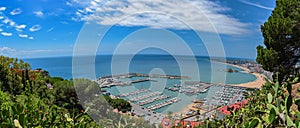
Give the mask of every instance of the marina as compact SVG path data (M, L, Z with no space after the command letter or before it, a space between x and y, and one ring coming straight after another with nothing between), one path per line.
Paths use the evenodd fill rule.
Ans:
M181 100L181 99L176 97L171 99L170 99L166 101L153 105L152 105L148 107L147 108L151 110L154 110L167 106L177 102Z
M148 81L157 82L156 80L150 79L152 78L156 78L173 79L190 79L190 78L186 76L169 75L151 74L147 74L133 73L130 73L126 74L115 75L100 77L97 81L101 88L108 88L114 86L123 86L130 85L134 83L146 82ZM136 80L128 81L124 82L119 80L119 79L132 78L134 77L146 77L148 78L144 78Z
M139 90L134 91L127 93L123 93L119 95L116 96L120 97L124 97L136 95L142 93L149 92L152 90L150 89L141 89Z
M157 113L166 114L170 111L175 112L181 111L186 105L193 104L192 109L187 111L183 112L183 117L190 117L194 120L194 115L200 110L208 113L203 117L207 118L213 115L216 111L212 112L211 110L219 106L227 105L241 101L245 99L245 92L248 92L246 88L234 86L224 84L208 83L199 81L190 81L190 80L180 76L174 77L170 77L166 75L149 75L132 73L125 75L119 75L106 77L102 77L98 79L99 86L106 89L113 97L126 99L134 106L140 106L132 108L135 110L139 109L139 113L137 116L146 117L151 116L146 114L147 113ZM170 82L164 86L161 91L162 81L166 80ZM140 111L145 111L145 113L140 113ZM127 87L123 85L128 84ZM152 84L151 81L155 81ZM178 79L183 78L185 79ZM173 107L166 107L171 106Z
M171 96L161 95L160 96L150 99L142 101L139 101L138 104L139 105L141 106L149 104L154 102L157 101L169 98Z
M96 64L82 63L83 66L77 69L95 66L96 68L95 74L89 75L85 75L91 73L84 70L77 71L74 75L85 76L96 81L101 89L101 93L112 98L118 98L126 100L133 106L132 109L135 112L136 116L143 117L147 120L162 122L156 117L166 116L169 111L174 113L180 112L184 115L185 108L190 108L189 106L202 111L208 111L215 107L233 103L245 99L247 90L240 87L228 86L233 85L241 84L257 80L254 75L240 71L231 73L226 72L222 67L226 67L239 70L240 69L229 65L221 63L217 63L201 58L196 58L201 75L199 79L192 68L183 69L188 73L185 74L189 76L180 76L182 72L178 65L177 61L171 56L152 56L148 58L146 56L134 57L133 61L130 65L129 72L137 72L135 73L125 73L120 71L121 75L113 75L111 69L111 63L102 63L105 62L111 62L110 57L99 56L96 60L98 60ZM67 79L72 78L72 58L64 58L57 61L48 58L44 60L47 69L54 69L50 72L54 72L53 76L58 74ZM49 62L57 62L60 67L58 72L57 68ZM119 65L123 65L126 59L122 59L117 62ZM175 102L166 102L174 98L182 99ZM215 71L212 75L211 65L215 65ZM198 112L193 110L187 112L187 114ZM215 79L223 75L225 79ZM214 114L207 113L205 118ZM189 66L191 61L185 61ZM161 75L158 73L167 74L171 75ZM66 65L66 61L71 62ZM97 79L93 79L96 74ZM157 91L162 93L155 94ZM156 70L156 68L160 69L162 70ZM148 95L154 93L155 95Z
M181 82L184 84L174 84L171 86L166 86L164 89L176 93L181 93L190 96L209 93L208 92L212 86L219 87L221 90L216 91L214 96L207 98L202 98L202 100L206 102L210 101L212 103L217 103L223 105L240 101L244 98L243 92L246 92L245 88L238 87L227 85L207 83L203 82L191 81L185 81ZM153 80L149 78L132 80L123 82L122 83L122 79L128 78L143 77L156 77L161 79L164 78L171 79L186 78L188 77L174 76L162 75L152 74L146 75L148 74L128 73L130 74L125 74L110 76L102 77L98 79L99 85L102 88L110 88L114 86L133 85L131 84L139 83L147 81L156 81L158 80ZM160 91L153 91L147 87L140 89L128 92L122 92L114 96L118 97L122 97L127 99L131 102L135 102L139 105L142 106L153 103L157 103L162 100L170 98L175 98L164 93Z
M107 88L114 86L123 86L130 85L134 83L138 83L142 82L151 81L156 82L156 81L149 78L135 80L124 82L118 81L118 79L114 78L104 78L106 79L101 79L97 82L99 83L101 88L104 88L109 87Z
M247 92L246 88L238 87L233 87L223 86L221 90L217 91L215 94L215 95L211 98L215 101L220 105L227 105L242 101L244 98L245 100L245 92Z
M153 92L145 95L134 97L129 99L129 101L135 102L145 99L159 95L163 94L161 93L163 92L155 91L157 92Z
M195 95L199 93L203 93L207 92L210 86L213 86L213 84L211 84L200 82L184 82L184 85L180 85L176 84L172 87L165 87L165 89L172 91L177 91L181 93L184 93L188 95Z
M124 78L140 77L145 77L160 78L175 79L190 79L190 77L186 76L170 75L153 74L148 74L134 73L130 73L126 74L122 74L116 75L104 76L98 79L101 80L99 79L115 78L115 79Z

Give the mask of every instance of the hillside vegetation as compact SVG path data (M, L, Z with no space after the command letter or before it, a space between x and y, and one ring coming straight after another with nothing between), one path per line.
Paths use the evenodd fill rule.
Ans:
M249 100L248 104L243 108L236 111L235 112L231 111L231 115L226 116L224 120L216 120L212 121L206 120L205 125L200 127L243 127L247 128L262 127L293 127L300 128L300 97L299 99L300 93L300 88L295 88L292 90L292 82L287 82L281 85L278 81L275 84L267 83L263 86L261 90L254 91L248 98ZM296 78L294 82L298 80Z
M249 101L245 107L235 112L233 112L223 120L210 121L206 121L206 126L201 127L244 127L248 128L257 127L293 127L300 128L300 90L299 83L297 84L300 71L299 67L296 65L300 60L300 0L276 0L276 6L268 20L261 27L262 34L264 38L264 46L257 46L257 62L262 64L263 68L274 73L273 77L275 81L267 83L259 90L256 91L248 97Z
M0 56L0 128L21 127L83 127L81 128L90 127L133 127L137 126L146 127L152 127L142 120L137 118L133 118L125 115L121 117L119 114L110 112L114 108L108 109L110 107L106 102L105 97L99 96L100 92L97 83L84 79L65 80L59 77L50 77L48 72L42 69L32 70L29 64L21 60ZM119 99L114 99L106 98L114 107L119 106L125 111L131 110L131 106L127 101ZM81 104L83 104L88 109L84 109ZM81 95L80 99L77 94Z

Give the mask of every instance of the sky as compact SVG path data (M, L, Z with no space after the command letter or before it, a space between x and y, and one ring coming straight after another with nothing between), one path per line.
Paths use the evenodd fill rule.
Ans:
M0 55L22 58L51 57L60 56L69 56L73 55L76 46L80 46L79 54L88 54L90 49L96 49L96 54L104 54L123 53L132 54L136 52L143 54L160 54L167 53L166 48L174 49L179 52L168 54L185 54L186 48L177 44L185 44L194 55L203 56L213 56L216 51L223 51L227 57L251 58L256 58L256 47L263 44L263 39L260 30L260 26L267 20L275 6L275 0L268 0L264 1L258 0L154 0L48 0L2 0L0 3ZM142 51L134 51L136 47L141 47ZM101 45L91 44L95 41Z

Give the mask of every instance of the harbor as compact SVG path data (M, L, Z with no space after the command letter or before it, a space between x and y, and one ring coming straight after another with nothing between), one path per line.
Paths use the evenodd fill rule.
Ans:
M129 73L131 74L126 74L102 77L98 79L99 86L108 91L105 93L110 93L112 97L125 99L125 100L129 101L132 106L140 106L138 107L133 107L133 111L140 111L135 115L146 119L150 118L154 118L153 115L157 115L156 113L160 113L160 119L167 115L168 111L176 113L181 111L182 117L175 114L172 116L179 118L188 118L191 120L195 120L194 114L196 116L199 110L202 114L206 112L206 115L200 118L208 118L216 113L216 111L211 111L218 106L222 106L227 105L238 102L244 100L246 96L247 88L240 87L222 84L209 83L198 81L192 81L184 77L179 76L157 75L150 75L134 73ZM166 80L171 82L165 85L160 83L165 80ZM162 84L164 87L160 91L157 89L162 87ZM192 104L192 108L185 107ZM186 108L190 108L184 111L181 110ZM151 115L147 114L151 113Z
M154 110L167 106L177 102L181 100L181 99L176 97L171 99L170 99L166 101L159 103L156 104L148 107L147 108L151 110Z
M213 86L213 84L210 84L202 82L184 82L184 84L182 85L178 85L176 84L171 87L165 87L165 89L172 91L177 91L181 93L184 93L188 95L195 95L199 93L203 93L207 92L210 86Z
M219 105L227 105L242 101L244 98L245 100L246 93L244 92L248 92L247 89L247 88L231 86L223 86L219 91L215 92L215 94L216 95L212 96L212 101L215 101L212 103L217 103Z
M120 97L124 97L136 95L142 93L146 92L150 92L152 90L150 89L142 89L134 91L127 93L123 93L119 95L116 96Z
M191 79L187 76L185 76L169 75L151 74L147 74L133 73L130 73L126 74L115 75L100 77L97 81L101 88L108 88L114 86L123 86L130 85L134 83L137 83L149 81L156 82L155 80L151 79L152 78L156 78L173 79L187 79L185 80ZM129 81L123 82L125 81L120 81L119 79L133 78L134 77L146 77L146 78L135 80Z
M150 99L142 101L140 101L139 100L138 105L142 106L145 105L152 103L156 101L163 100L168 98L171 96L164 95L160 95L160 96Z
M145 99L159 95L163 94L161 93L163 92L155 91L157 92L153 92L145 95L134 97L129 99L129 101L134 102L135 102Z
M125 78L140 77L147 77L160 78L175 79L190 79L190 77L186 76L170 75L154 74L149 74L133 73L127 73L129 74L125 74L113 75L100 77L99 80L102 79L113 78L117 79L121 78Z
M134 83L138 83L142 82L151 81L155 82L156 81L149 78L134 80L130 81L122 82L115 78L106 78L104 79L100 79L98 82L101 88L108 88L114 86L123 86L130 85Z

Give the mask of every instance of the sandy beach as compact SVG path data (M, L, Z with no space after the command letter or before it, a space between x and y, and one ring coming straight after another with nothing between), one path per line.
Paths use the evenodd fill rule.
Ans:
M192 107L198 103L192 103L190 104L185 107L185 108L180 111L175 113L176 114L182 114L184 117L185 113L186 112L190 110L197 110L197 108ZM200 113L204 113L206 111L198 109L200 110Z
M254 81L246 83L238 84L232 84L232 86L237 86L251 88L261 88L264 83L266 82L262 75L258 73L251 73L251 74L255 75L257 79ZM182 110L176 113L177 114L183 114L183 116L185 112L190 110L191 109L196 109L192 107L196 104L194 103L191 104L187 105L186 108L185 108ZM250 72L249 69L238 65L231 64L225 63L226 64L239 68L245 70L242 72L250 73ZM202 113L205 111L201 110L200 113ZM220 63L222 63L221 61Z
M189 109L193 109L193 107L194 103L190 103L192 104L187 105L185 108L178 112L175 113L178 114L183 114L183 116L185 112L191 110Z
M262 75L258 73L251 73L251 74L255 75L257 79L254 81L246 83L238 84L232 84L233 86L237 86L251 88L261 88L264 83L266 82ZM225 63L227 64L235 67L240 68L244 70L244 72L249 73L250 73L249 70L250 69L237 65Z
M213 62L220 63L221 63L236 67L245 70L241 72L249 73L255 75L257 79L255 81L239 84L231 84L229 85L236 86L251 88L261 88L264 83L266 83L265 78L262 78L264 77L260 74L258 73L250 73L249 69L241 66L227 63L225 62L215 61ZM212 59L211 61L213 61Z

